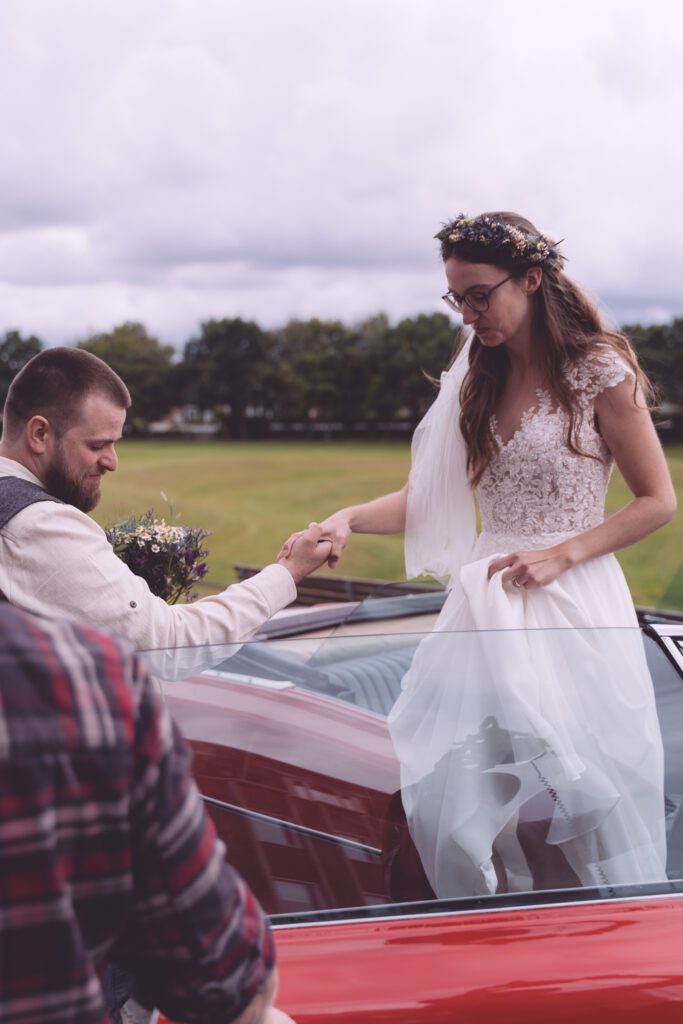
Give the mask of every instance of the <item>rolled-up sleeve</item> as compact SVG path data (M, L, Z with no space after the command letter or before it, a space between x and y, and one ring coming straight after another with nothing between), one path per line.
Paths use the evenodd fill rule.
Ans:
M151 593L146 582L135 574L115 555L103 531L92 519L71 506L44 501L20 511L3 532L3 558L2 588L8 600L35 614L59 615L94 628L114 631L126 637L139 649L160 649L230 644L248 639L265 621L296 598L296 587L290 573L282 565L272 564L248 580L187 605L170 606Z

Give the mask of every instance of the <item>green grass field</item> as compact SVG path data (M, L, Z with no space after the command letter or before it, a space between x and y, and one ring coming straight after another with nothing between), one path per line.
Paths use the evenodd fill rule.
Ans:
M321 519L336 509L401 487L409 469L409 447L405 444L344 442L250 443L147 442L129 441L119 444L120 470L105 481L102 502L94 515L103 525L152 507L160 515L168 512L160 492L167 493L181 522L211 530L208 582L217 588L234 580L233 563L265 564L274 557L286 535L316 519ZM637 604L683 610L683 513L672 524L619 555ZM356 536L339 570L343 574L390 580L404 578L401 537ZM680 502L683 508L683 445L666 450ZM628 491L616 472L608 495L608 510L613 511L629 500Z

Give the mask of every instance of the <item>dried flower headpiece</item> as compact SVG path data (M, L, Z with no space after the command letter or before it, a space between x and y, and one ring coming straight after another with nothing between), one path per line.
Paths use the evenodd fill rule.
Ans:
M558 243L553 243L539 234L484 214L475 218L461 214L452 221L446 224L434 237L442 243L442 252L446 259L449 243L488 249L491 256L495 250L507 263L545 266L562 265L564 259L558 248Z

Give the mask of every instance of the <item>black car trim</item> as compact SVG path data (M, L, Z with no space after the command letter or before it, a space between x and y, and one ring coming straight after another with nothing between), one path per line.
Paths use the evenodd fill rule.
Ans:
M301 825L260 812L252 811L227 802L201 794L202 800L206 803L236 813L241 816L251 818L284 828L286 830L343 846L377 857L382 856L382 850L345 837L341 837L306 826Z
M570 890L558 890L400 903L331 910L271 915L270 920L273 928L298 928L350 923L355 923L448 916L507 912L570 906L608 904L668 898L683 895L683 879L661 883L621 885ZM565 898L570 891L571 899Z

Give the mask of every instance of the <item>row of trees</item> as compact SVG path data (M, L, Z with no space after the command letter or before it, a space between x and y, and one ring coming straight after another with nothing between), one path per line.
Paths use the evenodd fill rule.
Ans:
M141 432L174 407L183 406L214 413L223 435L236 438L265 436L270 424L340 424L343 432L352 432L356 425L365 423L371 432L392 421L416 424L433 397L434 389L424 372L437 376L448 362L456 340L447 315L435 314L406 319L393 326L383 314L349 327L339 321L295 320L278 330L266 331L254 322L237 318L206 321L197 336L188 341L181 353L150 335L141 323L127 323L79 342L79 346L99 356L117 371L130 388L133 404L128 421L134 431ZM1 386L5 391L18 366L17 349L24 345L26 360L41 348L37 338L23 339L12 331L0 343Z
M174 407L191 407L216 417L223 437L242 438L264 436L273 426L335 424L347 435L360 427L369 433L386 431L388 424L404 424L407 431L416 424L433 398L434 388L428 377L437 375L447 365L457 340L448 316L436 313L408 318L392 325L384 313L350 326L339 321L293 320L280 329L266 331L254 322L236 318L206 321L181 352L151 336L142 324L130 322L84 340L79 345L101 357L119 373L129 387L133 400L129 428L140 434ZM683 409L683 318L663 325L630 325L624 328L635 344L642 364L657 386L661 402L672 409ZM19 368L43 347L40 339L9 331L0 340L0 397L3 401L10 381Z

